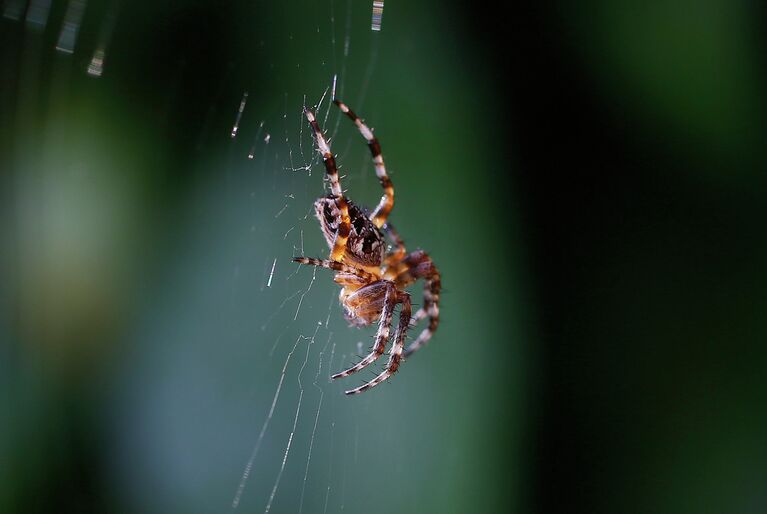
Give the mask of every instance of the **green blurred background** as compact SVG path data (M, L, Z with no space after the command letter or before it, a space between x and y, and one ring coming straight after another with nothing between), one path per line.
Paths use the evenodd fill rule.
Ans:
M764 385L767 237L765 6L747 1L669 2L507 2L502 10L453 2L385 3L381 32L371 31L372 2L156 1L152 2L4 0L0 28L0 512L767 512L767 389ZM424 248L434 257L443 277L442 324L432 343L405 364L394 379L356 398L341 393L376 372L330 384L327 377L364 353L373 331L347 328L336 299L339 290L326 270L297 269L290 257L327 253L310 205L323 191L322 171L301 109L323 100L318 112L342 167L343 186L354 201L372 206L380 194L366 146L353 126L328 107L334 75L337 94L376 128L397 193L392 219L411 249Z

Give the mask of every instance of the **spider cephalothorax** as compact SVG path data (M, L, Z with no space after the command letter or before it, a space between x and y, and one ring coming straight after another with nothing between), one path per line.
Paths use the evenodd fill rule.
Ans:
M379 267L383 260L386 248L383 235L368 217L367 212L347 200L348 211L350 220L350 230L344 253L344 262L354 262L363 266L372 266ZM341 220L341 214L336 201L331 195L317 200L315 204L315 212L320 224L322 232L331 249L336 238Z
M421 250L408 253L402 240L387 219L394 202L393 186L386 172L379 142L372 132L345 104L335 100L335 104L354 122L367 142L372 154L375 170L384 192L379 204L371 213L355 205L345 197L341 188L334 156L312 112L305 108L306 116L313 130L319 151L322 155L332 194L315 201L314 208L324 237L330 249L330 258L326 260L298 257L294 261L303 264L319 266L337 271L334 280L342 287L339 297L346 319L354 326L365 326L378 322L378 329L372 349L359 363L344 371L333 375L333 379L348 376L368 366L383 354L387 343L396 305L400 303L401 309L386 369L372 380L345 393L357 394L377 385L387 379L397 371L401 361L426 343L437 328L439 321L439 298L441 287L440 275L428 254ZM419 279L424 279L423 306L411 316L411 298L404 289ZM429 324L405 350L404 343L408 329L428 316ZM387 254L384 233L391 239L392 248Z

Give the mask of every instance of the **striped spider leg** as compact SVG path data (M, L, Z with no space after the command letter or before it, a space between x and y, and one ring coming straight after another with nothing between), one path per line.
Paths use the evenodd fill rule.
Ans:
M439 303L441 287L441 276L429 255L421 250L416 250L405 257L402 262L407 266L407 270L400 273L397 277L398 287L402 287L419 279L424 279L423 296L424 305L416 313L413 317L411 326L415 326L422 318L429 317L429 322L427 327L423 329L414 342L409 345L403 354L406 359L429 341L439 326Z
M403 289L419 279L424 279L423 297L424 305L411 317L410 328L414 327L418 322L428 316L429 324L419 335L415 341L408 346L404 354L404 359L427 343L439 326L439 303L441 287L441 278L439 272L429 255L421 249L408 254L404 242L391 224L386 222L383 229L395 245L395 249L387 255L385 261L387 268L384 277L395 280L397 287Z
M376 173L381 185L384 190L384 194L370 217L376 227L381 228L386 221L394 205L394 192L393 185L386 171L380 144L370 128L368 128L360 118L341 101L334 99L334 103L353 121L368 144L373 160Z
M304 107L304 112L315 135L319 152L322 154L327 176L331 186L331 191L334 202L339 215L339 221L335 230L335 235L330 256L331 260L341 262L344 257L344 252L350 230L350 220L347 201L341 188L335 159L325 138L315 118L314 113Z

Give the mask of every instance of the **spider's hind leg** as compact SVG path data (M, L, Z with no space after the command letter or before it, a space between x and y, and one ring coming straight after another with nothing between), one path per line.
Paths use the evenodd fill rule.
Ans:
M367 283L377 280L374 275L358 268L340 262L329 260L318 259L307 257L294 257L292 261L300 264L316 266L355 276L358 277Z
M427 253L421 250L416 250L405 257L402 261L403 270L397 278L397 283L402 287L419 279L424 278L423 298L424 306L417 311L412 320L411 325L412 327L422 319L428 317L430 322L427 327L423 329L414 342L409 345L404 353L404 359L408 357L427 343L439 326L439 305L441 286L441 278L438 270Z
M331 376L331 379L346 377L363 369L374 362L383 354L388 340L394 311L397 301L397 291L392 282L386 281L380 281L358 289L344 301L345 308L354 308L354 315L350 321L369 318L371 310L381 310L380 318L374 344L371 352L355 365ZM383 290L382 309L378 303Z
M352 395L361 393L377 385L391 377L399 368L403 355L404 343L409 326L411 317L411 302L410 295L405 292L397 291L396 303L401 303L402 307L399 318L398 326L394 338L394 343L390 351L390 357L385 370L372 380L356 388L346 391L345 394Z

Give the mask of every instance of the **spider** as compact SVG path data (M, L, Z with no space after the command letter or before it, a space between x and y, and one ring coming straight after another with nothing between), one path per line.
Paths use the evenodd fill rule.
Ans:
M360 327L379 323L371 352L354 366L333 375L332 379L347 377L365 368L383 355L389 337L396 305L400 304L401 308L390 352L390 357L384 371L368 382L344 393L348 395L359 394L385 381L397 371L402 361L423 346L432 336L439 324L439 298L441 286L440 274L428 254L421 249L408 253L402 240L395 229L387 220L394 203L394 189L385 167L380 144L370 128L342 102L334 100L335 105L354 122L370 148L376 173L385 194L371 214L347 199L341 187L335 159L312 111L304 107L304 112L313 131L319 152L323 158L331 193L315 201L314 208L321 230L330 250L330 257L324 260L305 257L293 258L294 262L326 268L336 272L334 281L342 287L339 297L347 321L353 326ZM423 306L411 317L411 296L405 289L419 279L424 279ZM408 329L428 316L428 325L405 350L404 345ZM384 233L390 240L393 247L387 252Z

